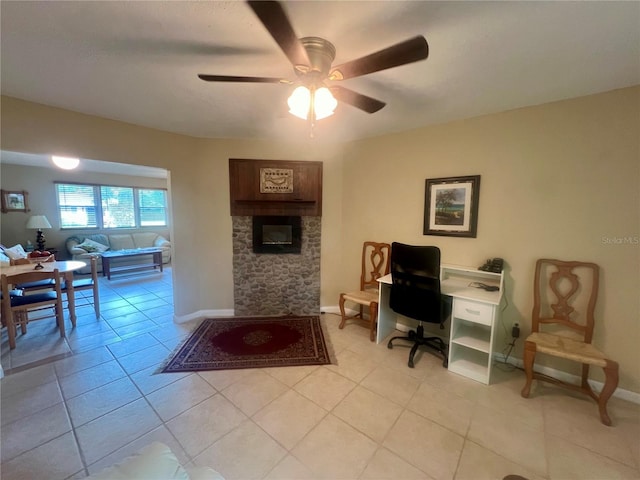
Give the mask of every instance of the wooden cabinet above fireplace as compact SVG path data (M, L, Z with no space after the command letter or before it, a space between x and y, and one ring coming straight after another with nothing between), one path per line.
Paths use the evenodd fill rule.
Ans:
M322 216L322 162L307 161L229 159L230 194L231 216L279 215L298 216Z

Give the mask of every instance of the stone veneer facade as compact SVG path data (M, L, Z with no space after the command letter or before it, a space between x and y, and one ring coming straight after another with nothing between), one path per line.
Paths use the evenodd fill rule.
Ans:
M316 315L320 313L320 258L321 236L321 217L302 217L302 242L300 254L253 254L252 216L232 216L233 236L234 316L267 315Z

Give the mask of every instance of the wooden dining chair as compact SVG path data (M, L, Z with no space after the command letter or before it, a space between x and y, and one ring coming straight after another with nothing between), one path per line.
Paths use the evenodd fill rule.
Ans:
M6 314L6 322L10 349L16 349L16 326L20 325L22 334L27 334L27 323L34 321L52 317L56 318L61 337L65 337L65 330L62 300L60 274L58 268L51 271L39 271L35 270L11 275L1 274L1 283L2 299L6 299L2 314ZM51 280L55 283L53 290L39 292L26 295L12 296L11 289L13 285L46 280ZM34 316L34 313L48 310L53 307L54 313Z
M381 277L389 273L389 260L391 245L387 243L381 243L366 241L363 245L361 261L360 290L340 294L339 305L342 320L338 328L343 329L348 319L359 319L364 320L364 307L367 307L370 335L370 340L374 342L376 334L378 310L378 284L377 280ZM346 302L351 302L358 305L358 310L356 314L352 315L347 315L345 308Z
M9 301L5 301L5 298L0 288L0 318L1 326L4 327L6 326L7 311L6 310ZM10 289L8 298L15 296L20 296L24 293L20 290L16 289Z
M73 284L74 296L76 291L85 291L92 290L93 298L92 302L82 303L78 303L78 298L76 297L75 307L81 306L92 305L95 312L96 318L100 318L99 287L97 269L97 258L93 255L90 259L91 274L90 278L73 279ZM62 292L66 294L68 301L69 291L66 280L61 286Z
M592 345L594 326L594 312L599 286L599 267L594 263L540 259L536 263L534 291L534 305L532 317L532 332L525 340L523 360L526 377L526 382L520 394L525 398L529 397L533 378L581 392L595 400L598 404L601 423L611 426L611 420L607 412L607 403L617 387L619 376L617 363ZM544 354L580 363L582 367L580 385L560 380L533 370L535 359L538 352ZM591 365L603 368L605 380L601 393L596 394L588 382L589 370Z
M54 288L54 282L47 280L43 280L41 281L37 281L16 285L15 288L22 291L26 293L33 291L41 290L46 289L50 289ZM32 264L33 262L28 258L23 258L19 259L10 259L10 265L15 265ZM53 254L48 257L40 259L43 263L54 262L56 257Z

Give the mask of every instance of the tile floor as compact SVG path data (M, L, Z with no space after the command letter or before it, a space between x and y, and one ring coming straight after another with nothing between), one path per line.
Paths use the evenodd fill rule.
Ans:
M8 376L1 380L1 479L78 479L101 470L156 439L167 443L185 465L210 465L229 479L501 479L508 474L518 474L529 479L640 479L640 407L614 398L609 405L615 427L600 425L595 403L549 386L537 386L531 400L519 397L524 375L519 371L497 371L495 383L489 387L448 372L434 356L421 354L413 370L406 366L408 348L370 344L367 330L355 324L339 331L337 315L323 314L339 365L153 375L156 369L194 325L175 325L172 321L171 272L101 282L102 317L96 320L92 307L80 307L77 329L69 328L67 340L61 339L47 322L36 322L10 353L3 332L0 357Z

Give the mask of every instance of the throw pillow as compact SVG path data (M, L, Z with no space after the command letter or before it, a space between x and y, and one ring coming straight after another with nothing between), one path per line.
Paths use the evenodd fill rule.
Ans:
M99 243L87 238L81 244L75 245L90 253L101 253L109 249L109 247Z
M16 245L10 248L6 248L4 249L4 253L11 259L22 259L27 258L27 254L23 248L21 244L16 244Z

